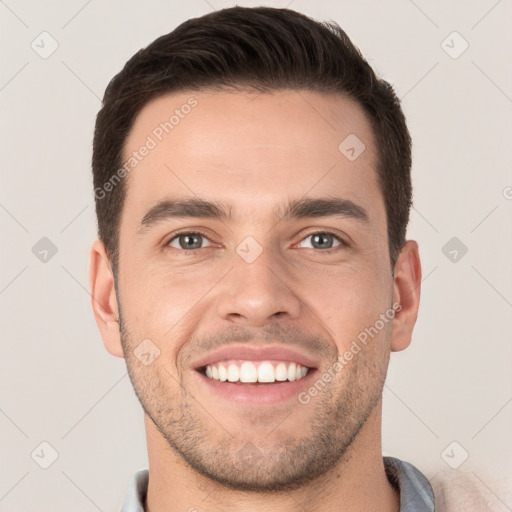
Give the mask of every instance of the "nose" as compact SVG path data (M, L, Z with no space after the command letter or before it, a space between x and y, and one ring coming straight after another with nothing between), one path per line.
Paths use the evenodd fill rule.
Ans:
M266 249L255 260L249 263L234 253L233 262L234 267L222 281L219 298L217 302L217 311L219 316L224 319L253 326L261 326L277 318L285 317L289 320L299 318L303 306L295 290L298 282L292 283L289 275L284 267L285 263L272 256L271 252Z

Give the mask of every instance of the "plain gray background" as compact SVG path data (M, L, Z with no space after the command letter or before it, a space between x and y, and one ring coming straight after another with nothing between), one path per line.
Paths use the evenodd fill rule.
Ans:
M147 462L142 412L130 384L123 361L106 353L94 321L88 291L88 255L96 230L90 163L94 122L107 83L132 54L186 19L235 4L225 0L155 1L151 2L82 0L45 2L4 0L0 2L1 44L0 108L1 148L0 220L2 231L0 290L1 335L0 376L0 511L118 511L130 476ZM469 475L477 487L491 494L491 510L512 510L511 476L512 386L511 364L512 302L512 175L511 171L512 101L512 4L511 0L451 1L286 1L237 3L244 6L267 5L292 8L322 20L337 20L377 71L394 85L403 102L414 144L414 208L407 238L418 240L423 268L421 307L412 345L404 352L393 354L384 395L383 452L412 462L432 480L456 473Z

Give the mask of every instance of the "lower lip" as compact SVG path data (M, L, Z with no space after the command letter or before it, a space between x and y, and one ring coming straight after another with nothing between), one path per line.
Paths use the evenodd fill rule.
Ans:
M294 381L275 382L270 384L244 383L239 384L226 381L221 381L207 377L201 373L196 372L202 382L204 382L215 394L232 402L237 402L241 404L254 405L273 405L293 399L298 402L298 395L308 387L316 371L315 369L310 369L307 375L301 379Z

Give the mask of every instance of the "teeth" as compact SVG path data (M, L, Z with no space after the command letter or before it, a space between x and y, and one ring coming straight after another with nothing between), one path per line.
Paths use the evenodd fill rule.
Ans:
M288 380L292 381L296 380L296 364L292 362L289 366L288 369Z
M219 373L219 380L222 381L226 381L227 379L227 371L224 365L219 365L218 369Z
M246 383L253 382L257 382L259 375L253 363L247 361L241 364L240 371L240 382L244 382Z
M275 379L278 381L286 381L288 377L288 374L286 364L281 362L277 366L275 370ZM305 368L305 369L307 373L307 368Z
M262 362L259 366L257 371L258 377L258 382L267 383L275 382L275 373L273 365L269 362Z
M269 361L264 361L257 363L250 361L244 361L239 364L232 362L224 362L206 366L206 376L216 380L233 382L252 383L258 382L263 383L268 383L300 380L308 374L308 368L292 362L287 363L283 362L277 362L274 364Z
M228 367L227 374L227 380L230 382L235 382L239 381L239 378L240 374L238 366L234 364L230 364Z

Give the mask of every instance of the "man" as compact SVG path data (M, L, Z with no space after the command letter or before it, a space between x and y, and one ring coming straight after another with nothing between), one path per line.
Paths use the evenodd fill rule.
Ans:
M92 161L99 237L91 249L90 281L94 313L107 351L125 359L134 389L144 410L149 467L134 474L122 511L371 511L433 511L434 496L428 480L411 464L381 454L382 391L391 353L408 347L419 308L421 271L417 242L405 239L411 201L411 144L403 113L391 86L377 76L337 24L321 24L289 9L236 7L190 20L135 54L108 86L96 124Z

